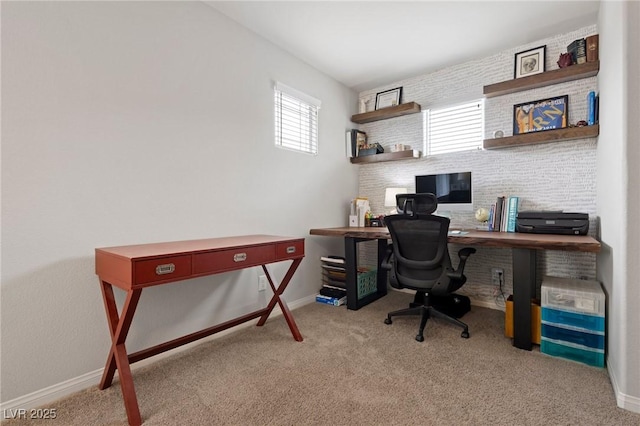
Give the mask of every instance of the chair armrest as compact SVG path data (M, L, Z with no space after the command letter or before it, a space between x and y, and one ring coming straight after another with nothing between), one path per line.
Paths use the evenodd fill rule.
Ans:
M387 270L392 270L391 257L392 259L393 253L393 244L389 244L387 247L386 253L384 258L381 263L381 268Z
M464 276L463 275L464 268L467 260L470 255L476 253L476 248L467 247L459 250L458 255L460 261L457 269L451 272L447 273L447 276L451 279L461 280Z

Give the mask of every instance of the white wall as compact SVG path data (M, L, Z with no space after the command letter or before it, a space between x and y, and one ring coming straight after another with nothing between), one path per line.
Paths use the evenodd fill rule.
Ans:
M384 187L404 187L414 191L415 175L448 172L472 171L474 210L480 207L488 208L501 195L516 195L520 197L520 210L562 210L588 213L591 218L591 235L596 234L596 138L564 142L489 150L468 151L410 160L360 165L360 195L369 197L374 211L383 213ZM512 79L515 53L546 45L546 70L557 69L558 56L575 39L597 33L597 27L593 25L564 34L556 35L497 53L488 57L446 68L436 72L393 83L358 94L361 99L374 99L376 93L394 87L403 86L403 102L416 101L425 109L483 98L483 86ZM507 136L512 135L513 105L561 95L569 95L569 123L586 120L586 98L589 91L597 91L598 77L583 79L485 99L485 138L491 138L495 130L502 129ZM491 248L479 248L477 253L469 258L465 271L469 281L459 291L469 296L474 304L499 309L504 309L504 301L491 283L491 268L502 268L505 273L504 294L512 294L512 263L510 250ZM396 143L404 143L422 151L423 135L423 114L415 114L396 119L380 121L361 126L372 142L378 142L387 148ZM538 256L538 281L546 275L596 279L595 254L558 251L541 251ZM451 214L452 227L478 227L473 211Z
M334 226L345 222L347 202L357 191L357 171L344 156L344 133L357 106L357 94L243 28L201 2L2 2L2 164L1 401L6 402L103 368L110 341L93 258L94 247L260 233L308 237L310 227ZM257 292L256 269L144 290L127 344L131 352L264 306L267 299ZM273 83L277 79L322 100L318 157L276 149L273 140ZM342 249L340 239L306 238L307 256L283 298L294 303L314 294L319 286L320 268L314 258ZM289 263L270 267L279 280Z
M640 20L640 4L636 2L602 2L599 15L601 72L600 77L601 102L600 106L601 130L598 149L598 168L597 191L598 213L601 219L601 231L602 251L598 256L598 278L606 287L608 306L607 346L608 350L607 363L619 406L640 413L640 332L638 326L640 322L638 278L640 274L640 225L638 221L640 210L638 187L640 183L640 171L637 166L640 162L640 134L638 118L640 114L640 88L638 78L640 74L640 33L638 27Z

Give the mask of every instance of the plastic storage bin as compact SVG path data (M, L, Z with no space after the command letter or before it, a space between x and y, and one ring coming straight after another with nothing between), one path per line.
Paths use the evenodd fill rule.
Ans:
M542 335L550 339L572 343L591 348L604 350L604 333L591 332L557 326L549 324L542 324Z
M581 314L573 312L559 310L542 307L542 323L561 324L566 326L579 328L585 330L590 330L604 332L605 328L605 317L601 316Z
M541 338L540 351L548 355L560 357L598 367L604 367L605 351L605 296L599 282L567 278L551 277L544 277L541 290Z
M543 307L601 316L605 316L605 296L599 282L595 281L545 276L543 279L541 290L541 303Z
M543 336L541 340L540 348L541 352L550 355L564 358L579 362L596 367L604 367L604 350L600 349L590 348L563 341L557 341L549 339Z

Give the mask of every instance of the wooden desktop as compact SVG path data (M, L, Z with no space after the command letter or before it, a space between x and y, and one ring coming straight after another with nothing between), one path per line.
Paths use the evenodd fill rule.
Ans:
M449 243L468 246L506 248L512 248L514 321L514 334L513 345L521 349L531 350L531 300L536 294L536 266L538 250L555 250L589 252L596 253L600 251L600 243L591 236L494 232L471 230L449 236ZM347 299L347 309L356 310L387 294L387 272L380 267L390 238L387 228L363 227L339 227L310 229L310 235L343 237L345 241L345 252ZM378 240L377 281L377 292L360 299L357 298L357 242Z
M278 303L295 341L303 340L291 313L281 296L304 257L304 239L263 235L244 236L100 248L95 249L96 273L99 278L112 341L99 389L105 389L111 385L116 369L118 370L122 394L128 419L130 425L140 425L142 422L130 368L130 364L205 337L259 317L258 326L263 326L274 308ZM127 353L125 342L142 290L147 287L171 283L197 277L243 269L261 266L273 291L273 297L265 308L208 328L131 354ZM293 260L280 285L276 287L265 265L286 260ZM126 291L126 298L120 315L115 301L113 285Z

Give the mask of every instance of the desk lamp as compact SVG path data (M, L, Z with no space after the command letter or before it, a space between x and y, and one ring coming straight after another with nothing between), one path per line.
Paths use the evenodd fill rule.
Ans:
M397 210L396 197L397 194L407 194L407 188L386 188L385 192L385 196L384 207L394 207L388 214L397 214Z

